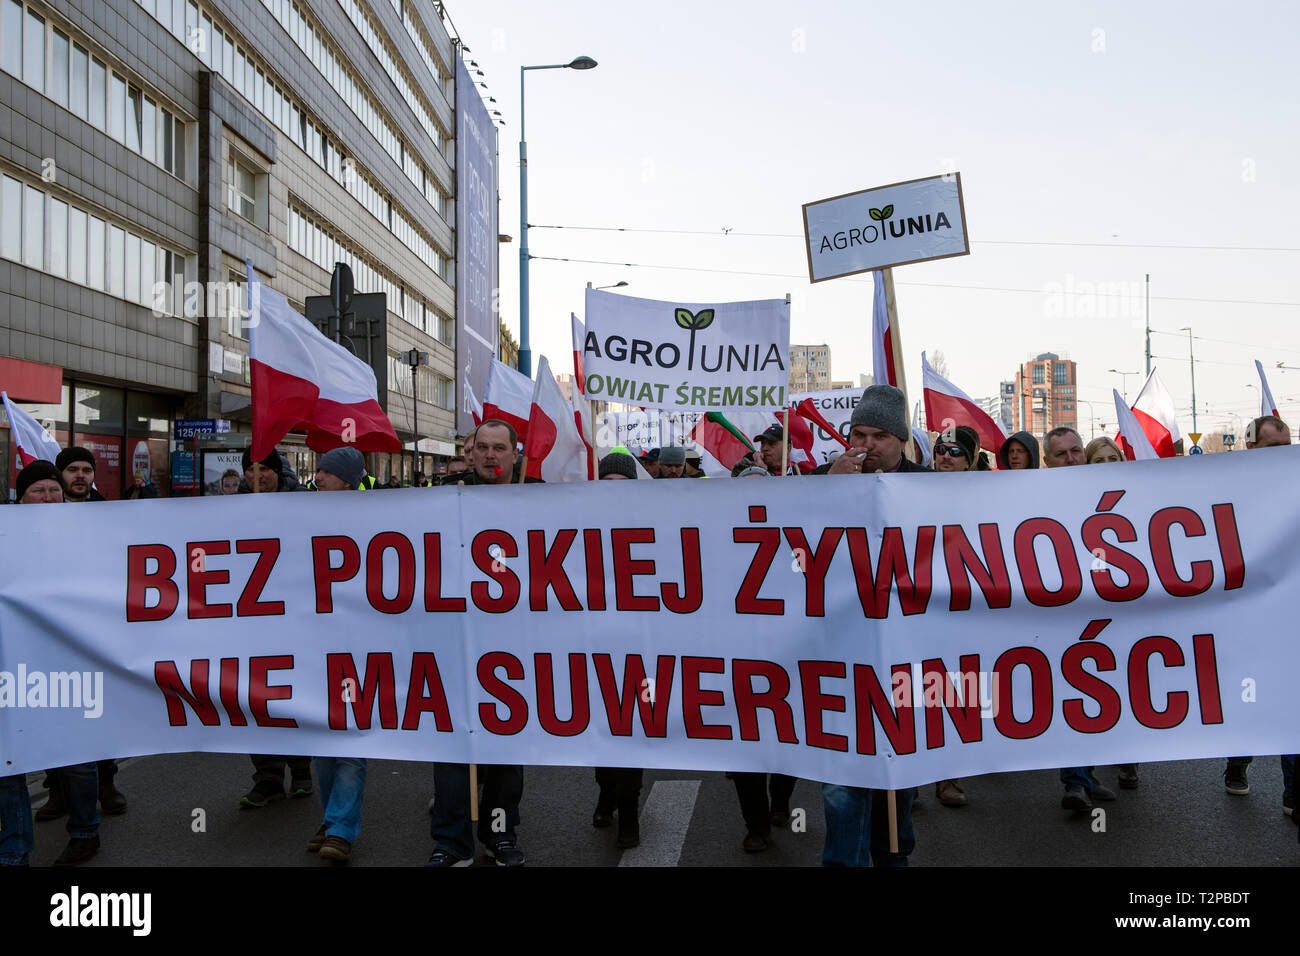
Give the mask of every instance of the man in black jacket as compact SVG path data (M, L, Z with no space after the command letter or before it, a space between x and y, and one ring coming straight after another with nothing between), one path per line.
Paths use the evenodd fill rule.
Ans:
M437 844L425 866L437 868L464 867L473 864L475 831L471 818L470 766L438 762L434 766L435 797L431 813L430 832ZM483 794L476 834L499 866L510 867L524 865L526 855L518 848L515 830L520 821L519 805L523 789L523 766L483 766L478 768ZM517 438L514 428L503 420L491 419L482 423L476 430L472 456L474 471L463 476L464 485L504 485L518 481L520 466L517 453ZM529 477L526 482L541 482Z
M890 853L886 791L823 783L822 787L826 822L826 839L823 856L823 866L906 866L908 857L915 845L911 814L913 791L908 789L895 792L899 852ZM907 460L902 453L910 434L904 393L893 385L877 384L866 389L852 415L848 449L833 462L815 469L813 474L933 473L931 469Z

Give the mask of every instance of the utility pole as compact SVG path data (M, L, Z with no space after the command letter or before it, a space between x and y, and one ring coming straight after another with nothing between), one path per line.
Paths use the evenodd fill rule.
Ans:
M418 446L419 439L418 428L418 400L417 371L419 366L428 364L429 358L429 352L413 349L402 353L403 360L410 366L412 375L412 420L413 452L413 480L415 472L422 470L418 467L420 462Z
M1193 432L1198 431L1197 424L1195 385L1195 375L1192 331L1189 326L1187 330L1189 334L1189 361L1191 373L1192 404L1193 426Z
M1151 371L1151 352L1150 329L1150 276L1146 273L1145 320L1145 357L1146 361L1145 366L1146 374L1149 378Z

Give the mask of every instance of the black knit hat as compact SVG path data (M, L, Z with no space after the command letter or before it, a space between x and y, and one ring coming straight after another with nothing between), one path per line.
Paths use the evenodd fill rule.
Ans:
M876 428L893 435L905 443L910 435L905 398L901 389L887 384L873 384L864 391L851 416L851 426L861 425Z
M629 479L638 479L636 463L632 456L620 453L610 453L600 460L598 478L603 479L612 474L617 474Z
M89 463L93 469L97 467L94 455L88 450L79 446L71 446L60 451L55 460L55 466L60 473L72 463L82 461Z
M974 469L979 449L979 434L971 427L964 425L956 425L945 430L936 437L935 444L957 444L963 449L969 467Z
M16 500L20 502L31 485L42 480L53 480L57 482L62 490L67 491L62 478L61 469L44 460L37 460L28 465L21 470L16 479ZM62 458L62 452L59 457Z
M259 463L267 467L274 471L279 475L283 476L283 463L281 458L277 452L273 450L270 454ZM245 449L242 458L242 469L247 472L252 464L251 449Z

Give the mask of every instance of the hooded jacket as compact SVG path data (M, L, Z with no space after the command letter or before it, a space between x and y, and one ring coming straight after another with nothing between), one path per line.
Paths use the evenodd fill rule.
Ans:
M1018 442L1028 451L1030 459L1030 469L1037 469L1041 467L1040 459L1039 444L1034 436L1026 431L1019 431L1009 437L998 450L998 457L1000 468L1004 470L1009 470L1009 464L1007 454L1009 443L1013 441Z

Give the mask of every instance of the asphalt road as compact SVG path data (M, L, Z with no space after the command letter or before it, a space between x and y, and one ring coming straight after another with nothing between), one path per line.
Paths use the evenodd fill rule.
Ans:
M1098 768L1097 777L1118 792L1117 802L1101 804L1105 821L1059 809L1062 787L1054 770L995 774L963 782L971 803L963 809L942 808L926 786L913 816L918 845L910 860L912 866L1295 866L1300 860L1296 828L1281 811L1281 776L1276 756L1257 759L1250 771L1251 795L1227 795L1222 786L1223 761L1184 761L1142 765L1140 789L1119 791L1114 767ZM647 771L641 818L642 847L621 852L615 848L616 827L598 830L589 823L597 791L590 768L527 767L518 839L530 866L817 866L825 837L820 786L800 780L791 807L804 809L804 832L778 831L768 852L747 855L740 845L745 833L733 784L720 773ZM125 815L102 818L100 854L86 866L329 866L304 849L322 819L318 797L278 802L260 810L240 810L239 798L252 784L248 757L216 754L179 754L136 758L124 762L117 783L130 802ZM419 866L432 850L426 807L432 794L432 765L391 761L370 761L361 833L353 847L352 866ZM34 866L49 865L66 843L65 820L38 823ZM40 775L31 775L34 807L41 804ZM195 832L196 810L203 810L204 832ZM478 865L495 865L481 853Z

